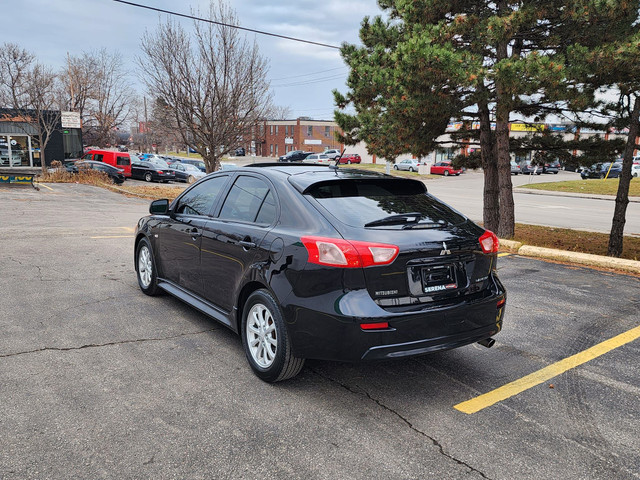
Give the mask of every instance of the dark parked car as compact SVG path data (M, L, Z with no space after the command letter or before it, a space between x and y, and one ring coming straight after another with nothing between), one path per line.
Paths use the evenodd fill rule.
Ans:
M191 164L181 164L183 162L175 161L169 165L169 169L174 173L176 181L180 181L188 183L193 183L197 180L207 175L195 166Z
M278 162L301 162L308 156L313 152L307 152L300 150L295 150L288 153L278 158Z
M83 161L68 162L64 165L66 170L72 173L77 173L83 169L100 171L106 173L114 184L121 184L125 181L124 170L99 161L93 161L85 160Z
M526 160L519 163L521 170L521 174L531 174L529 175L535 174L539 175L543 173L543 166L534 164L531 160Z
M154 161L156 162L142 161L134 161L131 166L132 178L144 180L148 182L167 182L176 179L175 173L166 163L159 160Z
M617 178L621 176L622 170L622 164L614 162L612 166L611 163L598 163L593 165L589 168L585 168L581 173L582 179L597 178L601 179L608 178Z
M548 173L557 174L560 169L561 169L561 165L559 162L555 161L555 162L546 163L544 164L543 173Z
M183 158L179 161L184 164L191 164L195 166L202 171L206 173L206 166L203 160L197 159L187 159Z
M358 361L399 358L463 346L477 341L488 347L502 327L506 294L496 272L498 238L427 193L423 182L360 170L308 165L282 165L277 163L256 165L208 175L187 189L170 204L168 200L155 200L150 207L150 215L139 220L135 235L134 257L139 287L150 296L165 290L239 334L250 366L261 379L271 382L294 377L301 369L306 358L345 361Z
M235 149L235 156L245 156L246 154L246 152L244 148L243 147L239 147Z

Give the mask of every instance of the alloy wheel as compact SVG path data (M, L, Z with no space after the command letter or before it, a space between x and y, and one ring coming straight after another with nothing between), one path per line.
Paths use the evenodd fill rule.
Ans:
M256 364L262 368L269 368L273 363L276 357L277 349L277 334L276 323L270 310L263 304L257 302L251 309L247 317L246 330L247 345L251 355Z
M149 248L145 244L139 249L138 262L138 272L140 279L143 288L148 288L151 284L152 277L153 273L153 265Z

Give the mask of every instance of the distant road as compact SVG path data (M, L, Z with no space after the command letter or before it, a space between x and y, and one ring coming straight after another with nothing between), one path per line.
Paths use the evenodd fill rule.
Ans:
M602 200L585 198L563 197L551 195L536 195L516 192L514 195L516 222L595 231L609 233L613 215L615 202L611 200ZM476 172L470 172L457 177L450 177L439 179L431 179L426 182L429 192L446 202L475 221L482 221L483 174ZM537 183L580 179L579 175L574 172L561 171L557 174L544 174L537 176L522 175L512 176L513 186L521 186L530 183ZM625 235L640 235L640 203L629 203L626 216Z

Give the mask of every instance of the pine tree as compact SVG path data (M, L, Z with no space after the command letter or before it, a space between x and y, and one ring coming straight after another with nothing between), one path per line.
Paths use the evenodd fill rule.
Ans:
M567 58L576 52L575 43L590 52L602 43L621 36L629 17L634 18L634 2L530 0L465 1L417 0L385 0L378 3L389 18L364 19L360 33L364 46L343 45L342 54L351 71L347 83L349 91L344 95L334 91L337 105L341 110L352 104L356 112L353 116L337 110L336 121L346 133L343 139L348 144L364 139L372 153L391 159L403 153L425 155L437 146L436 138L444 133L450 119L479 122L479 131L457 133L477 138L480 143L485 180L484 203L484 225L506 239L513 236L515 223L510 167L509 121L514 119L543 121L550 115L593 108L599 77L568 82L568 70L590 72L582 60L577 61L578 67L568 69Z

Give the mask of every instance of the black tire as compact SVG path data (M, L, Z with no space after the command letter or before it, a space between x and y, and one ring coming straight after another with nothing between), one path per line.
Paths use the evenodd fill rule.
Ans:
M193 175L189 175L188 179L185 181L190 184L194 183L196 179L195 178Z
M399 169L397 165L394 165L393 169L394 167L394 170L398 170Z
M352 163L351 160L347 160L347 164L351 164Z
M151 173L149 172L147 172L144 177L144 180L147 182L151 182L153 178Z
M604 179L605 178L605 174L601 173L599 176L600 179Z
M254 373L265 382L276 382L289 379L297 375L303 367L305 359L293 356L290 339L280 308L270 292L264 289L260 289L251 294L245 304L243 312L241 331L242 342L248 362ZM249 335L261 335L248 332L248 325L250 321L264 321L269 327L273 326L273 330L270 334L264 335L264 343L260 346L260 338L249 339ZM260 351L264 352L263 357L267 355L267 350L273 354L273 358L269 364L269 359L264 360L267 365L259 365L254 355L260 358ZM275 342L275 354L272 349L272 344L268 344L267 339ZM257 352L252 353L252 348L256 348ZM249 345L257 341L257 346ZM257 330L255 328L249 332Z
M416 171L412 168L414 167L410 167L409 171L411 172L415 172Z
M448 170L444 170L444 171L443 175L445 176L449 176L449 172Z
M136 247L135 266L136 274L139 286L143 293L150 296L154 296L160 293L157 283L157 274L154 256L149 242L146 238L142 238ZM148 265L151 271L150 279L147 285L147 280L144 279L144 271L140 271L144 264ZM150 264L141 259L141 255L144 255L145 248L148 253Z
M554 171L553 174L558 174L558 171Z

